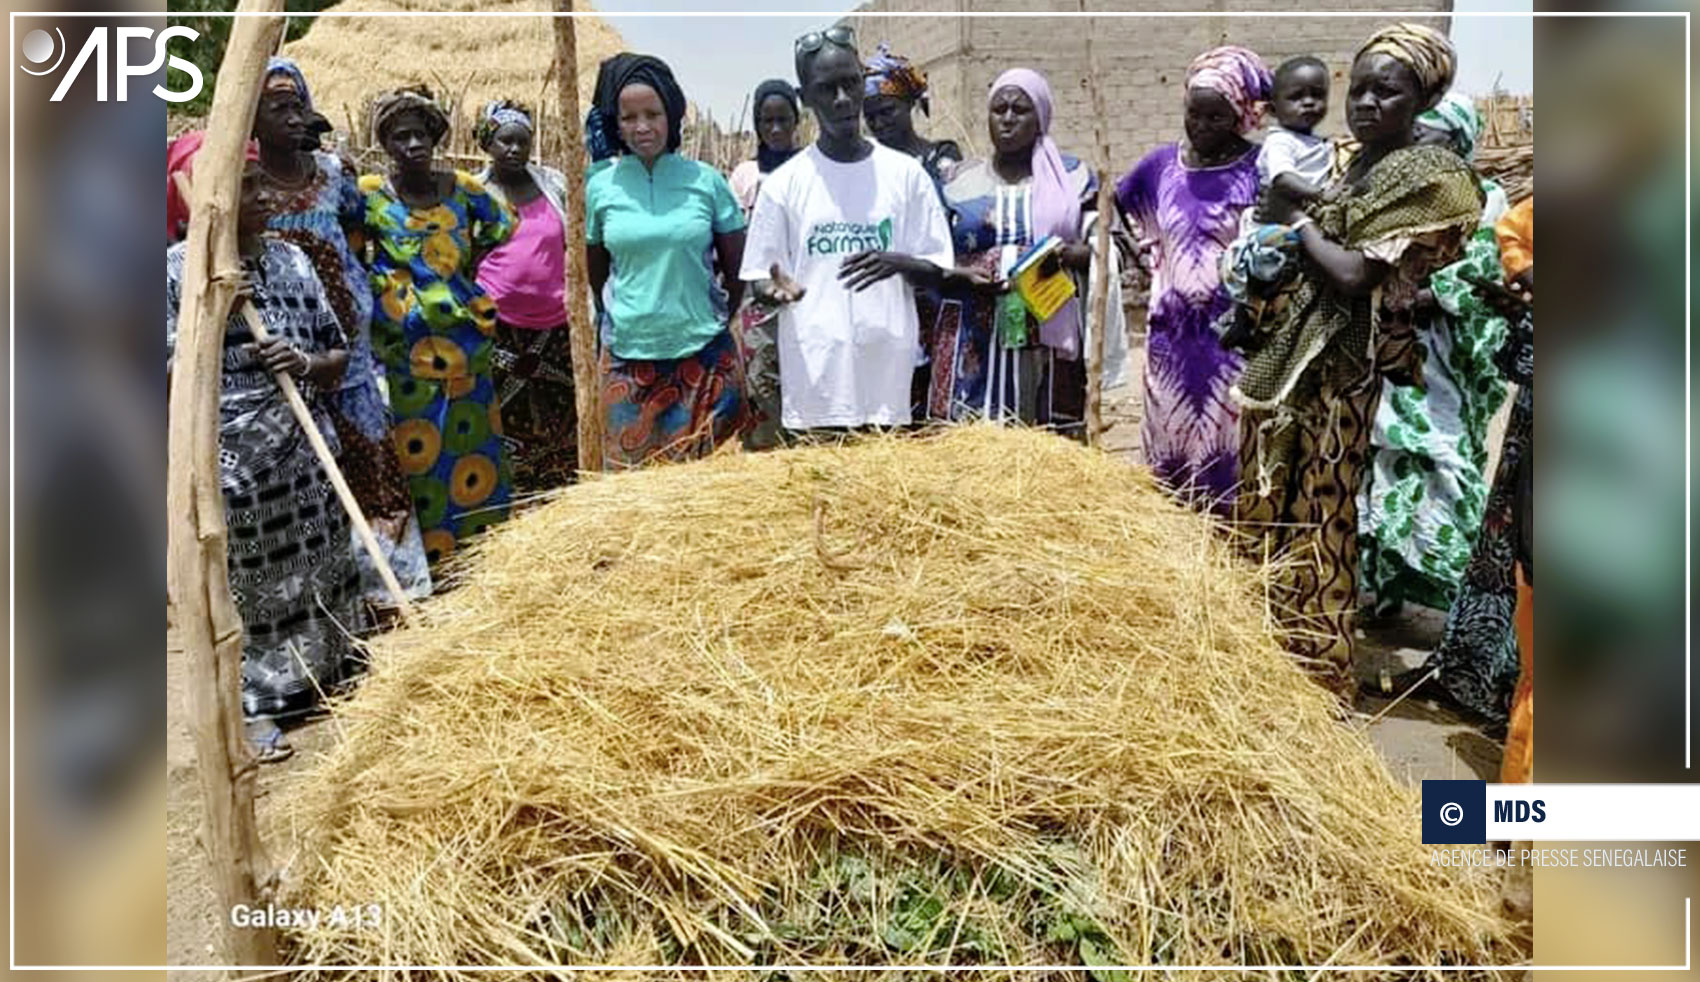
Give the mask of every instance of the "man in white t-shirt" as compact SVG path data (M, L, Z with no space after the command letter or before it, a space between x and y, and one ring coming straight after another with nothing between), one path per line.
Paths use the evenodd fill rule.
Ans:
M756 298L782 306L777 332L783 425L786 430L904 425L911 421L910 392L919 337L914 285L951 283L970 275L955 269L948 223L930 178L915 159L862 138L860 131L864 73L849 28L839 27L806 35L797 41L796 62L804 104L817 116L819 140L774 171L762 185L747 231L741 278L752 283Z

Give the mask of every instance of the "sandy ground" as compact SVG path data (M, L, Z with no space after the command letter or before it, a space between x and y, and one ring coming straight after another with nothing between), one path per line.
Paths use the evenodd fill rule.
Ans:
M215 948L221 917L206 876L197 829L200 820L199 789L194 750L188 730L183 658L172 635L168 635L168 690L171 708L168 741L168 963L177 965L214 964L220 959ZM1389 705L1383 700L1360 696L1357 707L1371 739L1396 777L1414 785L1425 778L1496 778L1501 746L1470 724L1436 705L1407 700L1373 723L1369 721ZM1438 642L1443 621L1441 612L1414 608L1395 621L1361 625L1360 669L1372 678L1384 663L1395 672L1418 663ZM290 760L261 769L257 811L263 837L274 851L288 848L277 799L272 793L289 776L307 767L334 744L334 724L321 720L290 732L297 753ZM1104 440L1110 451L1136 459L1138 442L1138 379L1126 388L1106 393L1106 416L1116 422ZM187 980L213 977L205 972L174 971L171 978ZM1143 365L1143 351L1135 349L1131 363ZM283 854L270 857L274 867L288 859Z

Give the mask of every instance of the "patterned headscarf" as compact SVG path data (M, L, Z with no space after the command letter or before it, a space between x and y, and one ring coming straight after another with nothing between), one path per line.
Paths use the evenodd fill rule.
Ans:
M592 163L609 159L618 155L620 151L617 138L610 136L610 132L614 127L599 107L593 106L587 113L584 125L584 142L586 152Z
M289 80L295 92L303 102L305 108L309 113L313 113L313 105L306 81L297 63L290 59L274 55L267 63L263 84L270 83L274 76L284 76Z
M1068 241L1079 241L1081 237L1081 204L1069 182L1066 169L1055 141L1049 134L1052 120L1053 102L1051 89L1043 75L1030 69L1015 67L998 76L988 91L988 106L992 96L1004 87L1013 86L1024 92L1033 103L1037 114L1039 134L1032 149L1032 211L1034 230L1040 234L1054 234Z
M1456 59L1454 46L1445 35L1431 28L1419 24L1404 22L1386 27L1372 35L1357 52L1355 59L1374 53L1387 55L1410 67L1423 91L1422 110L1434 108L1451 86L1455 77Z
M1448 134L1455 153L1467 162L1473 160L1476 143L1481 133L1483 124L1473 99L1450 91L1435 107L1420 114L1416 120L1419 124Z
M497 131L508 124L516 124L533 133L535 129L533 118L528 108L522 104L505 99L489 101L484 107L474 131L475 138L481 148L488 148Z
M621 52L603 60L599 65L591 107L586 116L584 136L586 151L593 163L619 156L621 150L618 133L617 92L614 86L621 64L637 56L629 52Z
M1237 115L1241 134L1249 133L1260 125L1264 111L1273 91L1273 77L1270 70L1255 52L1241 46L1225 45L1208 51L1198 56L1187 69L1186 88L1204 88L1218 93L1226 99Z
M928 113L928 91L926 74L903 57L891 54L889 42L882 41L871 56L864 61L865 96L885 95L895 97L920 106L924 113Z
M435 100L429 89L422 85L397 89L380 96L374 103L371 115L373 136L376 142L382 143L389 127L404 113L414 111L421 113L434 140L439 141L447 134L450 125L447 115Z

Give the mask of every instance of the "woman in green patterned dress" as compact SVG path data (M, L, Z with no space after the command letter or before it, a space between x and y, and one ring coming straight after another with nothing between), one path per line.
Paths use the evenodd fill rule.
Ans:
M1506 399L1507 387L1493 361L1509 330L1505 321L1476 295L1468 277L1499 281L1500 253L1492 227L1507 207L1506 195L1496 183L1482 179L1485 204L1479 226L1466 244L1463 259L1434 273L1416 300L1423 317L1418 336L1425 350L1421 386L1397 385L1385 379L1371 439L1373 462L1359 500L1361 556L1364 588L1374 596L1378 614L1395 614L1405 601L1445 611L1456 592L1481 527L1486 497L1487 431L1490 420ZM1470 98L1450 93L1439 105L1417 117L1416 143L1449 148L1466 162L1472 160L1482 122Z
M1455 54L1449 39L1425 25L1401 23L1378 30L1355 56L1346 100L1348 124L1360 147L1333 183L1333 199L1306 215L1299 201L1277 191L1266 195L1260 220L1296 227L1305 261L1291 297L1253 331L1244 370L1230 394L1241 407L1240 493L1234 514L1250 553L1276 561L1271 592L1272 612L1287 648L1342 697L1355 690L1353 655L1359 576L1357 508L1383 376L1418 376L1415 295L1435 271L1456 261L1479 220L1482 204L1479 183L1467 164L1445 149L1413 145L1416 116L1438 104L1454 78Z
M390 173L361 176L365 231L371 239L371 280L376 301L372 329L375 350L385 370L395 425L394 442L404 473L408 476L428 558L434 567L468 537L507 516L511 496L509 470L500 441L500 418L491 371L497 308L474 279L478 260L513 233L514 217L469 173L435 169L432 152L449 128L447 117L425 89L401 89L379 98L373 112L374 135L393 161Z

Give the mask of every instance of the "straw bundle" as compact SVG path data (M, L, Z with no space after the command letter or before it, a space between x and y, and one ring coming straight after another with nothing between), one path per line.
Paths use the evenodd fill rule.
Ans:
M1433 866L1417 840L1418 802L1270 639L1258 572L1235 561L1206 520L1175 506L1142 475L1099 453L1038 433L971 426L933 436L713 459L582 483L490 535L468 559L460 587L428 606L429 625L378 641L372 677L339 715L345 739L290 795L300 850L284 874L287 904L382 904L380 927L321 926L293 934L294 958L318 964L783 963L939 964L1483 964L1504 955L1491 874Z
M1497 182L1504 188L1511 203L1516 203L1533 194L1534 170L1534 147L1531 143L1478 149L1474 163L1479 174Z
M433 17L321 17L303 38L285 46L284 54L298 61L311 86L316 107L359 146L367 142L365 109L377 94L404 84L426 83L451 111L454 126L452 151L476 151L469 137L477 113L489 99L519 99L550 117L554 110L555 44L550 18L536 14L552 10L549 0L345 0L328 10L337 14L421 10L455 12L513 13L520 16L461 18ZM588 106L600 62L627 47L617 30L599 17L577 18L577 67L581 104ZM575 10L593 10L588 0L576 0ZM553 129L556 121L545 118L538 130Z

